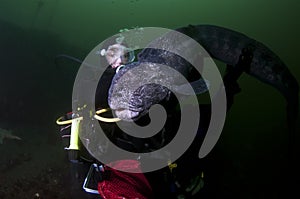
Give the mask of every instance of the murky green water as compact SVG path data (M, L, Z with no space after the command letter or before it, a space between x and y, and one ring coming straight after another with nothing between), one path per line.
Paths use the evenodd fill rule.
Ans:
M272 49L287 65L298 81L300 80L299 56L300 36L300 28L299 15L300 3L296 0L255 0L251 1L239 0L218 1L212 0L79 0L0 0L0 89L1 93L0 97L1 123L7 127L19 126L25 123L33 125L37 123L55 129L54 119L60 115L71 110L71 100L72 88L79 65L65 61L61 61L58 66L54 64L54 58L57 54L66 53L82 59L100 42L124 28L152 26L156 27L175 28L192 24L214 24L234 29L260 41ZM242 91L237 97L232 109L228 115L224 131L212 155L218 163L215 167L219 184L217 190L225 195L234 197L234 192L241 198L276 198L283 182L281 177L286 171L286 160L283 156L287 146L287 131L285 113L285 103L283 97L274 89L248 76L243 76L240 81Z

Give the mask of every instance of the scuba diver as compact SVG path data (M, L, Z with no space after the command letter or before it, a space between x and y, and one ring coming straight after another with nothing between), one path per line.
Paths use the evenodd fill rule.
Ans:
M71 131L76 131L76 126L72 126L74 122L70 122L75 117L71 112L58 120L58 124L62 125L61 129L62 137L71 142L68 148L69 160L72 162L71 167L72 182L75 184L71 190L72 194L72 199L81 198L97 199L102 198L116 198L120 197L129 198L136 197L141 199L156 198L163 198L167 197L172 198L197 198L200 194L204 194L202 190L204 183L204 179L203 168L201 168L201 162L197 156L200 147L209 124L210 112L210 104L201 104L201 119L199 130L193 143L185 154L174 163L170 163L167 167L158 171L151 172L144 174L128 173L112 169L103 164L92 157L78 139L78 144L72 144L72 135ZM174 108L178 102L173 95L170 100L166 102L160 102L164 107L170 111L165 125L161 132L152 138L141 140L132 136L125 135L122 131L116 124L112 123L107 124L103 122L99 122L102 128L107 130L107 135L114 144L123 149L134 152L144 152L156 150L171 141L178 126L173 124L180 124L180 113ZM131 51L124 45L118 43L109 46L106 50L101 50L100 55L105 57L110 66L105 71L99 82L95 98L97 108L108 107L107 100L109 88L113 77L124 65L134 61L135 56L133 51ZM245 49L240 56L238 63L239 67L234 68L227 65L227 70L223 78L226 92L228 111L233 103L235 95L240 91L237 81L241 74L248 69L253 56L252 52ZM149 116L146 115L135 122L141 126L149 124ZM138 168L138 163L133 161L124 161L118 163L121 167L125 165ZM81 61L72 57L73 61Z

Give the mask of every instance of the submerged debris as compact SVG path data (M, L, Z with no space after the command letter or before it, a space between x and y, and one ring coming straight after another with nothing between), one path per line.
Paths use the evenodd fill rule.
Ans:
M15 135L13 135L11 131L0 128L0 144L2 144L4 139L11 139L18 140L22 140L21 138Z

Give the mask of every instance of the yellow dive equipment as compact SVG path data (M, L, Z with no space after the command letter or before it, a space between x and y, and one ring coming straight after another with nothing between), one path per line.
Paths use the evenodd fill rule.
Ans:
M100 114L108 111L111 109L106 108L108 109L101 109L95 112L97 113L94 115L94 118L100 121L105 122L111 123L112 122L117 122L121 120L122 119L116 118L108 118L102 117L97 114Z
M73 118L69 120L63 120L63 116L59 118L58 118L56 122L59 125L67 125L71 124L70 142L69 147L65 147L66 151L67 149L68 151L69 160L73 162L78 162L79 158L79 135L80 123L83 118L81 117Z
M78 141L79 136L80 122L82 119L82 117L80 117L78 118L72 119L71 130L70 144L68 148L65 149L69 150L79 150Z
M79 149L80 151L79 144L79 135L81 120L83 120L83 117L79 117L70 119L68 120L64 120L64 116L63 116L59 118L58 118L56 122L59 125L67 125L71 126L70 140L69 147L64 148L67 150L68 150L69 160L73 162L78 162L79 160ZM120 121L122 119L116 118L106 118L99 115L102 113L104 113L109 111L111 109L107 108L105 109L101 109L95 112L94 118L100 121L109 123L116 122Z

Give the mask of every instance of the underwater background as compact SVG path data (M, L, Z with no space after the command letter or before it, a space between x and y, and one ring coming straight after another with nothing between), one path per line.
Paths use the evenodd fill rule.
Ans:
M75 78L80 65L63 59L57 64L53 61L57 54L67 54L82 59L97 45L107 38L125 28L140 27L153 27L176 28L192 24L214 24L239 31L263 43L271 49L282 59L299 82L300 78L299 58L300 34L300 3L296 0L230 0L224 1L210 0L66 0L0 0L0 128L11 132L23 140L4 140L0 147L0 198L38 198L37 193L43 198L69 198L71 190L68 178L69 163L60 138L58 128L55 122L57 118L72 109L72 91ZM289 170L286 155L288 140L284 98L273 88L247 75L242 75L239 81L242 92L237 95L232 108L228 114L223 132L215 148L207 157L210 169L205 175L206 185L213 196L208 198L265 198L283 198L289 191L285 176ZM296 143L299 152L299 123L298 121ZM218 61L221 70L226 66ZM294 177L299 180L297 172Z

